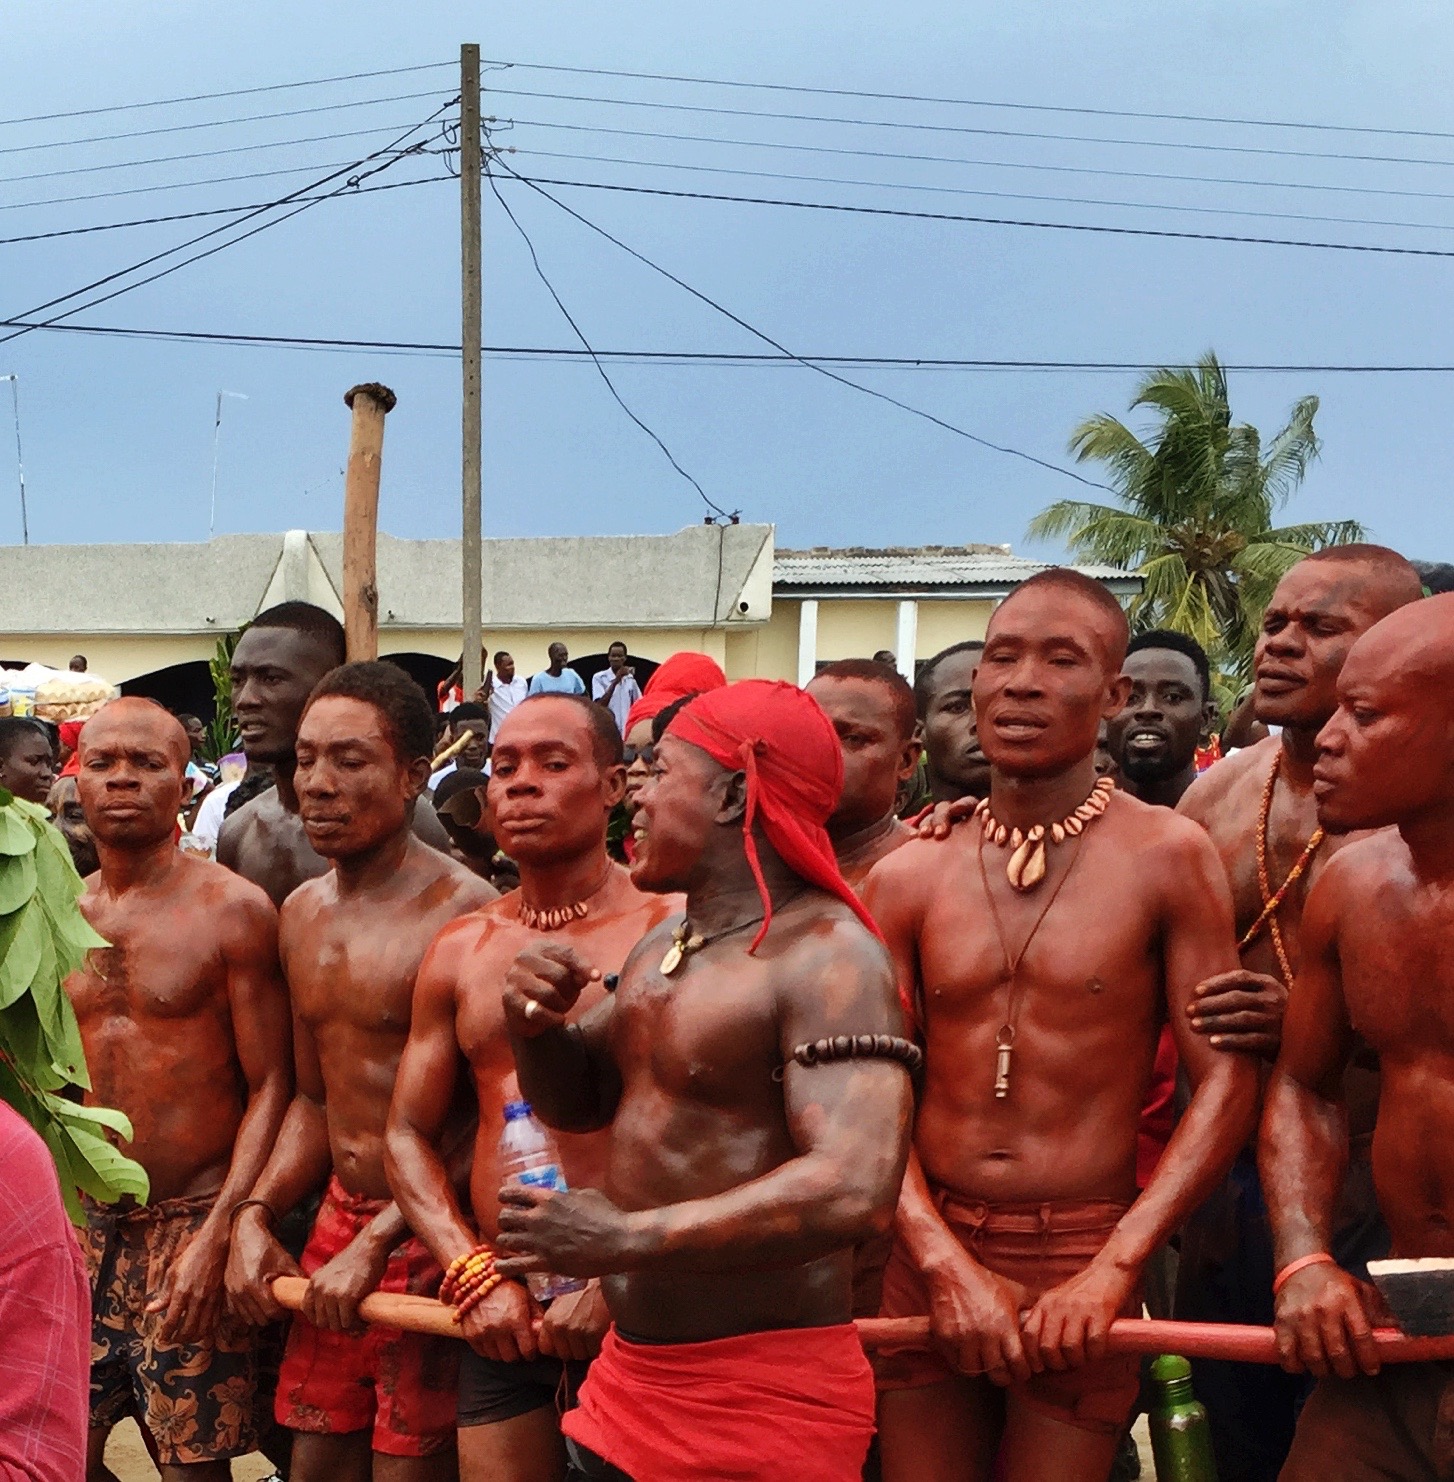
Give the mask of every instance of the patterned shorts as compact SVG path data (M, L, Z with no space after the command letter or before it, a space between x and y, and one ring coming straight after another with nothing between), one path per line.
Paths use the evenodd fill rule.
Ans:
M107 1430L131 1413L150 1431L162 1464L186 1465L241 1456L256 1448L254 1331L224 1314L212 1339L196 1344L170 1344L157 1337L163 1314L145 1312L168 1269L206 1219L215 1195L164 1201L140 1207L106 1207L87 1202L88 1223L83 1242L93 1294L91 1397L91 1428Z

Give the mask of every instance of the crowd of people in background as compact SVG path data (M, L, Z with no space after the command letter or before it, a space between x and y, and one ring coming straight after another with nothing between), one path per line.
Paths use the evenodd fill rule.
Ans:
M1249 695L1223 730L1207 653L1177 631L1130 633L1120 604L1079 572L1053 568L1016 588L978 639L955 643L903 675L890 652L823 663L807 686L728 679L707 654L672 654L641 685L622 642L586 684L558 640L528 683L502 649L469 695L459 665L431 699L393 664L346 662L340 625L297 601L261 613L235 646L231 686L244 770L230 777L206 754L203 722L136 698L112 701L82 727L0 719L0 787L49 809L87 883L81 909L106 940L68 984L92 1070L91 1100L127 1113L150 1200L86 1208L93 1344L85 1476L104 1482L110 1430L135 1417L167 1482L228 1476L229 1459L259 1448L291 1479L765 1478L1092 1482L1138 1474L1130 1426L1144 1399L1141 1363L1106 1347L1113 1321L1136 1314L1274 1326L1285 1369L1199 1362L1221 1482L1454 1475L1447 1365L1378 1365L1370 1258L1454 1255L1446 1070L1454 1019L1440 997L1454 910L1445 818L1454 807L1454 612L1396 552L1358 544L1304 558L1280 582L1263 618ZM373 1291L439 1297L464 1342L360 1323L359 1303ZM930 1337L876 1346L870 1371L851 1319L922 1318ZM549 1172L511 1183L511 1141L533 1128ZM307 1281L297 1316L278 1299L278 1277Z

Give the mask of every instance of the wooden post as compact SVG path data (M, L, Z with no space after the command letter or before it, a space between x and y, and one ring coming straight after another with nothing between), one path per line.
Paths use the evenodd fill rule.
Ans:
M460 128L462 370L462 577L463 695L471 700L482 683L481 634L482 615L481 404L481 348L482 330L480 49L476 43L461 45L461 117Z
M353 387L343 398L352 412L350 446L345 478L343 546L343 598L347 661L351 662L378 658L378 595L376 565L376 541L385 415L397 404L395 394L382 384L370 383Z

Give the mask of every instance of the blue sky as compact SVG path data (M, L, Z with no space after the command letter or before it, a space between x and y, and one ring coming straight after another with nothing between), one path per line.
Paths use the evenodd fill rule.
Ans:
M537 176L1027 219L1454 249L1454 18L1438 3L1185 3L1172 13L1138 4L788 3L497 6L287 5L20 3L0 16L1 120L454 60L464 39L500 60L1015 103L1448 131L1450 138L1263 128L728 89L519 69L487 73L510 165ZM1166 362L1214 348L1231 364L1454 363L1454 260L823 213L558 187L561 199L794 350L812 354ZM33 541L204 539L207 532L215 395L228 391L218 482L218 532L339 526L349 384L384 379L400 397L388 426L381 525L404 537L458 531L458 365L449 359L181 344L39 332L0 345L0 373L18 373ZM777 524L783 545L1023 541L1031 515L1081 486L797 369L630 366L613 371L619 391L719 505ZM266 201L314 178L301 173L154 193L140 188L249 172L340 165L381 146L391 133L322 141L323 133L408 128L454 94L445 68L314 88L0 127L1 238ZM458 340L458 186L449 181L325 203L254 238L75 317L79 325L446 343ZM666 531L700 519L704 505L584 366L494 359L485 363L485 513L491 535ZM1289 518L1353 517L1411 556L1454 555L1454 506L1443 491L1454 448L1453 376L1235 373L1233 412L1270 432L1300 394L1318 393L1325 450ZM559 293L594 345L612 349L762 351L747 334L520 186L503 186ZM1136 374L862 370L851 375L992 440L1062 464L1069 430L1092 411L1124 412ZM0 317L11 317L218 225L210 218L0 245ZM485 341L499 346L576 344L489 191L485 198ZM19 539L8 387L0 385L0 540ZM647 102L933 125L910 129L641 107ZM253 121L58 149L54 141L247 117ZM425 96L267 122L252 115L418 93ZM759 141L756 147L602 133L605 128ZM933 154L974 164L931 164L825 151ZM1370 225L1235 215L1240 210L1406 224ZM436 156L378 178L444 176ZM1143 203L1155 209L1006 198L1010 194ZM25 207L16 204L123 189L137 194ZM131 161L216 149L228 155L140 166ZM520 91L621 98L618 104L519 96ZM816 176L819 182L774 180L724 170ZM1156 181L1088 170L1193 177Z

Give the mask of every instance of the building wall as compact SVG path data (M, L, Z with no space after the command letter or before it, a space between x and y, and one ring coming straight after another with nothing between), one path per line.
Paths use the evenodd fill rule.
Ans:
M720 629L612 628L487 629L483 639L488 652L508 648L523 675L546 667L548 644L559 637L576 658L603 652L619 638L633 654L659 662L676 652L689 649L707 653L722 664L730 680L753 677L796 680L801 601L778 598L767 623ZM74 653L85 653L94 672L118 684L188 661L211 659L220 634L67 634L0 634L0 660L19 663L35 661L63 670ZM818 602L818 659L871 656L877 649L896 649L898 603L893 599L829 599ZM923 661L951 643L982 637L994 604L991 600L920 600L915 658ZM460 634L452 629L385 628L380 631L380 654L415 652L454 662L460 653Z
M962 600L920 600L918 607L918 639L916 647L916 659L924 660L953 644L970 640L983 639L990 616L997 604L993 599L966 599Z

